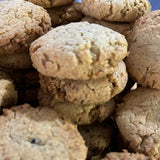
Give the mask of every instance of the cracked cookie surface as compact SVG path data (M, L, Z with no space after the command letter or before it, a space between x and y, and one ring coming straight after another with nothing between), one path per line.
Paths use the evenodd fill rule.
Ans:
M77 127L69 122L61 118L53 109L46 107L40 107L34 108L27 104L12 107L10 110L4 110L4 114L0 118L0 133L1 137L0 146L0 159L16 160L20 159L33 160L47 160L51 159L62 160L62 159L69 160L85 160L86 156L87 149L81 136L77 129Z
M57 27L52 30L32 43L30 49L31 58L34 66L38 71L44 75L64 79L85 80L92 79L96 79L101 78L105 76L114 72L119 62L123 59L128 55L127 48L128 44L124 36L112 30L97 24L90 24L87 22L79 22L75 23L71 23L63 26Z
M99 20L113 21L126 22L130 22L134 21L145 14L151 10L151 6L149 1L147 0L82 0L81 7L82 12L86 15L93 17Z
M123 138L126 142L127 143L129 148L133 149L134 151L144 153L145 155L154 156L158 158L160 158L160 149L159 151L160 145L160 117L159 119L160 111L160 90L149 88L144 88L140 87L140 88L130 92L122 99L122 103L118 105L118 108L116 112L116 119L117 125L121 133Z
M110 116L113 112L115 107L115 103L114 99L112 99L108 102L104 104L99 105L91 104L87 105L68 103L70 102L60 102L55 100L46 92L41 89L39 91L38 101L39 99L39 104L42 106L46 106L46 105L51 107L64 117L68 118L74 123L80 125L90 124L96 122L101 122L103 121Z
M126 65L129 73L131 77L141 85L145 87L148 87L160 89L160 63L158 63L158 61L160 57L160 52L159 54L160 46L159 44L160 40L160 10L156 10L140 18L135 24L132 31L128 36L129 46L130 55L126 59Z
M26 1L22 0L6 0L0 2L0 25L1 23L0 30L0 55L18 53L16 52L21 53L27 50L29 47L32 41L33 41L45 33L49 30L51 26L51 22L50 18L48 14L42 7L38 6Z
M125 88L128 78L126 70L126 67L123 61L119 63L117 69L114 73L103 78L94 80L85 80L87 81L69 80L65 79L63 80L50 77L44 76L40 73L40 82L41 88L49 93L56 100L63 102L67 101L76 104L101 104L106 102L119 93Z

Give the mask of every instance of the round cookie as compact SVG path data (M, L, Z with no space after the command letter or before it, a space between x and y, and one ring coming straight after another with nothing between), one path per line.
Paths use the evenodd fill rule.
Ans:
M50 18L48 14L42 7L38 6L26 1L22 0L6 0L0 2L0 22L1 26L0 31L0 55L4 54L3 55L16 53L24 53L30 46L31 42L32 42L40 36L47 32L50 28L51 26L51 22Z
M16 104L17 100L17 90L16 92L15 87L12 80L9 77L9 76L4 73L5 72L0 71L0 106L5 107L11 107L11 106Z
M101 159L102 160L156 160L156 158L145 156L144 154L136 153L129 153L126 151L122 152L118 152L120 153L116 152L112 152L107 154L105 158Z
M38 71L44 75L63 79L84 80L101 78L105 76L114 72L119 62L123 59L128 55L127 48L128 44L124 36L112 30L97 24L90 24L87 22L78 22L76 23L71 23L63 26L57 27L50 31L46 34L33 42L30 48L30 52L33 65Z
M67 102L60 102L53 99L50 95L46 93L41 89L40 88L39 93L38 99L40 105L44 106L46 105L51 107L64 117L68 118L74 123L80 125L90 124L96 122L101 122L105 120L107 118L113 113L115 107L115 103L114 99L112 99L108 102L104 104L98 105L93 104L87 105L78 104L74 104Z
M127 37L129 33L132 29L134 24L134 22L130 23L113 22L107 21L98 20L94 18L86 16L86 17L83 18L82 21L86 21L90 23L94 23L99 24L105 27L107 27L126 36Z
M87 158L90 159L101 159L104 153L109 147L113 137L114 133L113 127L105 122L105 123L89 125L79 126L78 129L85 141L85 143L88 148L88 154Z
M76 10L75 5L77 6L79 4L75 3L77 4L73 3L75 4L59 7L58 7L47 9L47 11L49 14L51 18L52 26L54 27L70 23L71 22L76 22L81 21L82 17L82 13Z
M134 21L145 14L151 10L151 6L149 1L147 0L112 0L108 1L104 0L82 0L81 7L82 12L86 15L89 16L93 17L99 20L113 21L124 22L130 22Z
M27 0L37 5L41 6L45 8L50 8L59 6L63 6L69 4L70 4L75 0Z
M12 107L10 110L4 110L4 115L0 117L0 134L1 138L0 145L0 159L9 159L16 160L20 159L33 160L47 160L51 159L60 160L64 159L67 160L85 160L86 156L87 150L86 146L84 145L84 141L78 131L76 126L66 121L59 116L53 109L46 107L40 107L34 108L27 104Z
M149 88L144 88L140 87L135 90L130 92L122 99L122 103L118 105L118 108L116 112L116 119L117 125L124 139L128 145L128 147L137 152L143 153L150 156L154 156L158 158L160 158L160 122L159 118L160 110L160 90Z
M156 10L140 18L135 24L132 31L128 36L129 42L129 46L130 54L128 58L126 59L126 63L128 71L131 77L141 85L145 87L148 87L160 89L160 65L157 60L159 60L160 56L159 52L160 48L159 42L160 42L160 15L160 10Z
M58 79L51 77L44 76L40 73L40 84L42 89L46 91L56 100L64 102L67 101L76 104L101 104L106 102L119 93L125 88L127 81L128 77L127 76L126 67L123 61L118 64L118 68L117 69L113 74L105 76L104 78L94 80L92 79L84 81L73 80L69 80L65 79L65 80Z

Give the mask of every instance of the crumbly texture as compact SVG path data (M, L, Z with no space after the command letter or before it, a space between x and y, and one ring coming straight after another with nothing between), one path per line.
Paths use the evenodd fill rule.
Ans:
M79 126L78 129L81 134L83 137L85 141L85 143L88 148L88 154L87 158L90 159L94 159L99 158L103 156L103 152L108 149L110 145L113 137L114 133L113 127L105 122L105 123L90 125Z
M70 23L71 22L76 22L81 21L82 17L83 17L81 12L77 11L75 7L75 5L77 6L78 4L81 5L78 3L75 4L74 2L74 4L60 7L58 7L47 9L47 11L49 14L51 18L52 26L54 27Z
M50 31L45 35L41 37L32 43L30 50L31 58L34 66L38 71L44 75L64 79L83 80L103 78L106 74L110 74L114 72L119 62L128 55L127 48L128 44L124 36L112 30L97 24L90 24L87 22L78 22L76 23L71 23L63 26L57 27Z
M0 2L0 25L1 23L0 32L0 55L18 53L16 52L22 53L28 49L31 43L32 42L40 36L47 32L50 29L51 25L51 20L47 12L43 8L26 1L22 0L6 0Z
M114 22L106 21L98 20L94 18L87 16L83 18L82 21L86 21L90 23L94 23L99 24L105 27L107 27L111 29L124 35L125 35L126 39L129 33L132 29L134 24L134 22L126 23L122 22L124 23L120 22Z
M160 89L160 62L159 64L157 60L160 58L160 52L159 54L160 46L159 44L160 40L160 10L156 10L140 18L135 24L133 28L133 29L132 33L131 31L128 37L129 41L129 46L130 54L128 58L126 59L126 63L128 71L131 77L141 85L145 87L148 87Z
M107 154L105 158L101 159L104 160L156 160L156 158L145 156L144 154L136 153L129 153L126 151L122 152L118 152L120 153L116 152L112 152Z
M75 104L67 102L60 102L53 99L50 95L46 93L41 89L40 88L38 97L39 103L40 105L44 106L46 105L51 107L55 110L61 115L69 119L74 123L80 125L90 124L96 122L101 122L103 121L110 116L113 112L115 107L115 103L114 99L112 99L108 102L104 104L100 105L91 104L89 105Z
M52 109L47 107L40 107L34 108L27 104L12 107L10 110L4 110L4 114L0 118L0 133L1 137L0 146L0 159L7 160L16 160L20 159L33 160L47 160L51 159L60 160L64 159L67 160L85 160L86 156L87 149L84 144L84 141L80 135L78 131L76 126L60 118L56 112Z
M149 1L147 0L82 0L81 7L82 12L86 15L89 16L93 17L99 20L113 21L124 22L130 22L134 21L145 14L151 10L151 6Z
M118 108L116 112L116 121L119 129L124 139L128 145L128 147L137 152L140 152L146 154L144 155L154 156L158 158L160 158L160 122L159 118L160 110L160 90L149 88L142 88L142 87L128 93L122 100L122 103L118 105Z
M16 104L17 100L17 90L16 92L15 87L12 80L10 79L8 75L1 71L0 72L0 106L5 107L11 107L11 106Z
M37 5L41 6L45 8L50 8L54 7L67 5L72 3L74 0L27 0Z
M49 93L56 100L64 102L67 101L76 104L100 104L104 103L108 101L113 97L122 91L125 87L128 79L126 69L124 62L120 62L116 71L112 74L100 79L92 80L81 81L79 80L66 80L68 79L63 80L50 77L44 76L40 73L40 82L41 88Z

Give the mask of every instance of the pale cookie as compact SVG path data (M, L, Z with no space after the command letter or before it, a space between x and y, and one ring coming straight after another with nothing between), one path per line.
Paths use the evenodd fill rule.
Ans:
M76 10L75 5L79 5L77 4L71 4L73 5L61 6L63 7L58 7L47 9L47 11L49 14L51 18L52 24L53 28L54 27L70 23L71 22L76 22L81 21L82 17L82 13Z
M149 1L147 0L82 0L81 7L82 12L86 15L89 16L93 17L99 20L113 21L126 22L130 22L134 21L145 14L151 10L151 6Z
M87 16L83 18L82 21L86 21L90 23L94 23L99 24L105 27L107 27L126 36L127 37L129 33L132 29L134 24L134 22L130 23L132 22L128 23L114 22L107 21L103 21L95 19L96 18L88 17Z
M4 73L5 72L0 71L0 106L5 107L11 107L11 106L16 104L17 100L17 90L16 92L15 87L12 80L9 77L9 76Z
M0 25L1 23L0 32L0 54L2 55L17 53L24 53L29 47L32 41L33 41L45 33L49 30L51 26L51 22L50 18L48 14L43 8L26 1L22 0L6 0L0 2Z
M132 91L125 96L122 100L122 101L121 105L120 103L116 112L116 119L117 125L124 139L128 145L128 147L137 152L143 153L150 156L154 156L160 159L160 122L159 118L160 112L160 90L148 88L137 88L136 90Z
M112 152L107 154L105 158L101 159L102 160L156 160L156 158L145 156L144 154L136 153L129 153L126 151L122 152L118 152L120 153L116 152Z
M160 51L159 53L160 47L159 43L160 41L160 10L156 10L140 18L135 24L133 28L133 30L128 36L130 47L129 45L130 54L128 58L126 59L126 63L128 71L131 77L141 85L145 87L148 87L160 89L160 63L158 63L158 61L160 57Z
M44 75L64 79L84 80L101 78L105 76L114 72L119 62L123 59L128 55L127 48L128 44L124 36L112 30L97 24L90 24L87 22L79 22L75 23L71 23L64 26L57 27L50 31L45 35L41 37L32 43L30 50L31 58L34 66L38 71Z
M75 104L101 104L106 102L119 93L125 88L127 82L128 76L127 77L126 67L123 61L118 64L118 68L117 69L113 74L105 76L104 78L93 80L94 79L84 81L76 80L66 80L68 79L63 80L50 77L44 76L40 73L40 84L42 89L46 91L56 100L64 102L66 101L71 102Z
M77 127L69 122L66 121L59 116L55 111L50 108L46 107L40 107L34 108L27 104L12 107L10 110L4 110L4 114L0 118L0 134L1 138L0 145L0 160L23 160L21 159L30 160L85 160L86 156L87 149L81 136L77 129Z
M88 159L98 159L102 158L102 157L104 153L109 147L113 138L114 132L113 127L105 122L105 123L100 124L88 125L83 126L79 126L78 129L83 137L85 141L85 143L88 148Z
M63 6L69 4L70 4L75 0L27 0L37 5L41 6L45 8L50 8L59 6Z
M91 104L90 105L74 104L67 102L60 102L53 99L50 95L41 90L39 92L39 97L38 95L39 103L40 105L44 106L46 105L51 107L64 117L66 117L70 119L73 123L80 125L90 124L96 122L101 122L105 120L107 118L113 113L115 106L115 101L112 99L108 102L104 104L99 105Z

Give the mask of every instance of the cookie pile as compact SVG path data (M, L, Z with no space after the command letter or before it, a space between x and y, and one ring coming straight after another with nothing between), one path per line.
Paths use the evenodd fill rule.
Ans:
M112 0L108 1L104 0L84 0L80 3L74 2L74 0L5 0L0 3L0 85L0 106L3 106L2 111L0 118L0 160L17 160L21 159L30 160L112 160L154 160L160 157L160 122L159 113L160 99L159 64L157 61L159 57L160 21L160 11L149 12L151 8L150 4L148 0ZM138 87L128 93L129 88L125 88L128 80L127 70L131 79L138 83ZM9 109L3 109L7 107L12 107ZM12 106L16 104L17 102L18 106Z

